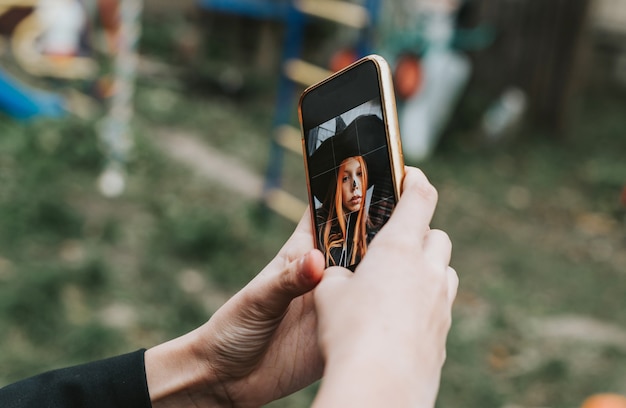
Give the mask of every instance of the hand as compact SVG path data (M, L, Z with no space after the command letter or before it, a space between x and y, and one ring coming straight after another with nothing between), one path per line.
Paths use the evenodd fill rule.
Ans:
M418 169L407 168L401 197L390 219L373 240L354 274L345 269L337 267L328 269L315 294L319 325L319 340L326 363L323 383L315 402L316 406L326 407L433 406L437 394L441 369L445 359L445 340L451 324L451 309L458 283L456 272L450 266L451 242L443 231L430 230L429 226L437 200L437 192Z
M287 395L319 379L324 368L317 343L316 317L311 290L316 287L323 275L324 265L323 255L313 248L310 213L307 211L290 238L269 265L245 287L219 309L205 325L182 337L146 351L146 370L153 407L216 406L258 406Z

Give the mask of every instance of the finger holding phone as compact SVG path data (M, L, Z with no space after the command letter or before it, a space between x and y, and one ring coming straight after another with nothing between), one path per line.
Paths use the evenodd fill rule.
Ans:
M372 242L366 256L353 273L343 268L329 268L315 292L320 346L326 363L323 382L314 405L321 407L357 406L362 407L397 406L434 406L439 385L440 373L445 357L445 342L451 323L451 309L458 283L456 272L449 265L451 250L450 240L443 231L429 229L429 225L437 199L436 192L419 170L408 168L403 186L403 195L389 221Z

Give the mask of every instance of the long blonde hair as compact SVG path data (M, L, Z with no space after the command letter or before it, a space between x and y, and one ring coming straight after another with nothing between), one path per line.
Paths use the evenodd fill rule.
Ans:
M365 254L367 250L367 232L366 227L368 218L365 207L365 199L368 187L368 176L366 163L362 156L353 156L343 160L338 170L338 176L335 182L335 186L330 185L325 205L329 207L328 216L322 232L322 241L325 251L326 261L327 265L336 265L335 261L332 257L330 252L332 248L342 247L347 244L351 246L351 257L349 265L355 264L358 255L360 260ZM343 206L343 196L341 180L346 166L349 159L355 159L361 165L361 187L363 194L363 199L362 204L357 212L357 218L353 238L351 243L346 243L348 226L346 222L346 215ZM340 231L332 233L332 228L335 221L338 223Z

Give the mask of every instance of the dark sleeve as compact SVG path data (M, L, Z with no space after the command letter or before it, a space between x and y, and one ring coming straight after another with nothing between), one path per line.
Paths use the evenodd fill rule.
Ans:
M145 350L140 350L135 352L103 360L77 366L52 371L12 384L0 389L0 407L7 408L105 408L151 408L145 372L144 359Z

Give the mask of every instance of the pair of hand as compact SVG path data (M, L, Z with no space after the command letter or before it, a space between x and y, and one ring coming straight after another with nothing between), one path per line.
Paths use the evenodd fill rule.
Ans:
M150 395L155 408L173 406L258 406L287 395L315 381L324 373L325 379L315 402L320 406L378 406L382 405L405 406L420 404L433 405L437 393L441 368L445 359L445 340L451 324L451 309L458 283L456 272L449 266L452 243L444 232L428 228L436 205L437 193L420 170L407 168L401 197L392 216L368 247L368 252L354 273L339 267L324 269L324 258L320 252L313 249L314 235L311 229L310 214L305 214L293 234L276 256L251 282L220 308L206 324L179 338L146 351L146 371Z

